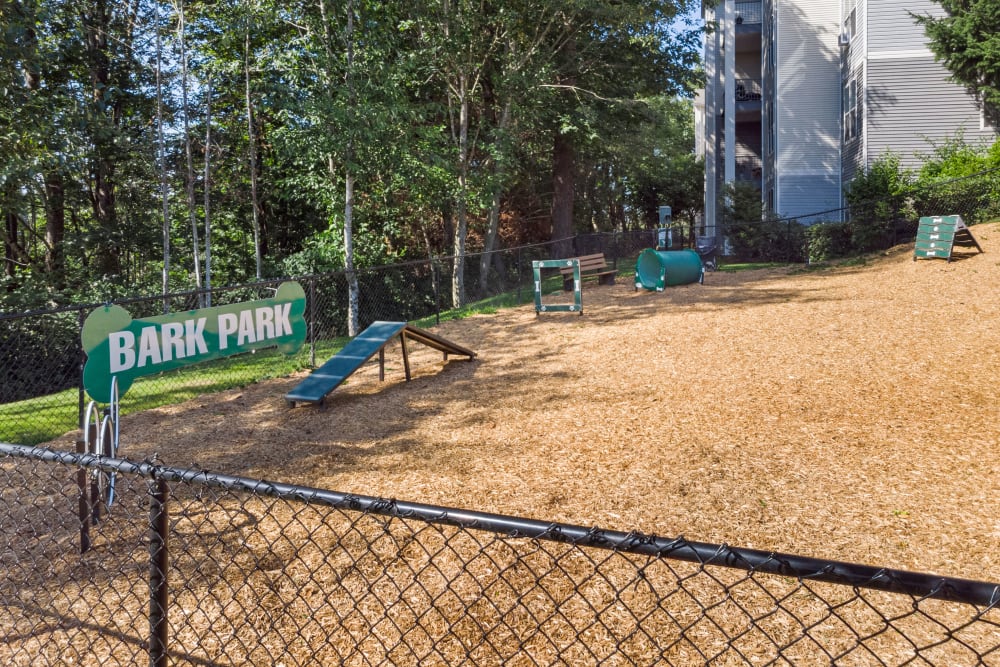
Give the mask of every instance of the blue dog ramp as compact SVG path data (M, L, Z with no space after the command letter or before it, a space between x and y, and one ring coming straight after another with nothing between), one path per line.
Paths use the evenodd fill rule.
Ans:
M285 400L293 407L298 403L323 403L325 397L344 381L349 376L375 355L379 354L380 380L384 380L384 349L396 335L400 337L406 380L411 379L406 341L414 340L444 353L445 359L451 354L467 356L470 360L476 356L474 352L421 329L411 326L404 322L376 321L346 345L331 359L316 369L285 396Z

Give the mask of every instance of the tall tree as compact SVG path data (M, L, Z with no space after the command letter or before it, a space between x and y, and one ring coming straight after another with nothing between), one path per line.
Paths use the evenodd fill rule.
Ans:
M966 87L981 105L986 116L994 127L1000 127L1000 42L998 30L1000 23L1000 0L933 0L945 10L945 16L939 17L911 14L916 21L923 26L930 41L930 47L935 56L951 73L954 81Z
M193 261L196 288L202 287L199 251L199 237L195 206L195 176L193 158L193 151L190 121L190 110L188 97L189 81L188 55L186 44L185 5L183 0L177 0L176 10L177 14L177 37L180 53L181 76L182 112L186 171L185 172L185 187L188 216L192 235Z
M282 63L295 89L289 114L296 118L274 138L305 172L298 175L297 184L313 193L326 208L330 223L322 235L324 243L335 248L348 279L348 330L353 335L359 327L359 294L355 269L358 253L373 256L373 247L385 235L373 232L364 236L359 232L377 219L370 210L358 207L358 188L365 188L365 202L375 202L375 180L402 155L410 115L400 93L398 51L400 38L398 8L377 1L351 0L343 5L323 0L315 0L296 21L300 38L295 42L296 58ZM325 178L320 179L316 169L325 170Z
M211 71L209 71L205 83L206 90L205 99L205 130L204 153L203 193L204 237L205 250L204 254L205 270L206 306L211 306L212 271L211 234L211 217L210 213L211 195L211 170L212 122L212 80Z
M262 277L262 240L260 216L260 205L258 181L258 160L256 123L251 82L251 69L250 26L249 19L246 26L244 56L245 97L247 124L248 146L248 170L251 186L251 207L255 257L255 276L259 281Z
M169 291L169 283L171 260L170 216L168 191L168 176L166 166L166 152L164 130L163 103L163 48L160 24L159 8L157 5L155 15L156 72L155 76L156 86L156 116L157 138L157 152L160 175L160 188L162 215L161 225L162 233L162 270L161 289L165 296ZM168 307L168 302L164 296L164 312Z
M699 29L683 23L681 17L695 8L696 4L690 0L625 0L615 3L593 1L574 4L575 11L566 15L566 37L558 46L553 79L549 85L556 94L551 101L553 198L552 207L552 238L559 239L572 235L575 218L573 210L576 194L577 154L583 146L604 141L604 132L642 122L642 98L662 94L691 94L701 80L699 68ZM570 248L561 246L559 252L570 253Z

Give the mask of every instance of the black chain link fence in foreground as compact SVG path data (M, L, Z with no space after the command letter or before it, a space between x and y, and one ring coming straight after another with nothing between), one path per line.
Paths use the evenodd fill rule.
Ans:
M0 445L0 663L7 665L234 665L591 664L998 665L1000 658L1000 585L692 542L407 503L15 445ZM115 499L109 509L92 502L91 487L105 489L113 474Z

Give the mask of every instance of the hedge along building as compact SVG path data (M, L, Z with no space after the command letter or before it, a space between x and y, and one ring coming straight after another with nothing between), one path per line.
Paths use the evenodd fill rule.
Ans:
M997 133L985 124L978 106L964 88L949 81L949 72L933 58L925 33L909 13L942 16L943 9L931 0L721 0L714 8L702 5L702 17L718 26L705 42L706 85L696 104L697 151L705 156L705 233L712 234L721 214L720 196L727 182L749 182L758 188L767 210L807 222L840 214L814 215L819 212L843 207L843 186L889 150L898 156L904 168L918 167L935 142L962 132L967 142L992 141Z

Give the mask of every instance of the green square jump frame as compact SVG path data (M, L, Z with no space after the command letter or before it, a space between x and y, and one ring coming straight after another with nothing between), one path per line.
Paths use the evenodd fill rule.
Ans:
M560 311L577 312L581 315L583 314L582 302L581 279L579 259L574 258L570 259L544 260L536 260L532 262L534 285L534 292L536 316L542 312L556 312ZM543 268L572 269L573 275L573 293L574 299L573 304L555 304L547 305L542 303L542 287L541 272Z

